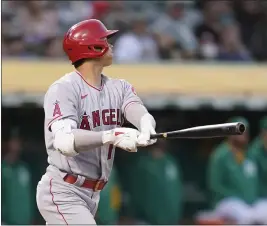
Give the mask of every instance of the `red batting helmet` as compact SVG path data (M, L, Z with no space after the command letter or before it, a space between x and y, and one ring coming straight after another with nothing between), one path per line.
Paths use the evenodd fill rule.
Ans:
M71 62L73 63L81 59L90 58L97 58L101 57L108 51L109 47L107 40L104 38L109 38L115 34L119 30L108 30L102 22L98 20L94 19L88 19L90 20L85 20L76 24L71 27L65 35L63 42L63 48L65 52L68 56Z

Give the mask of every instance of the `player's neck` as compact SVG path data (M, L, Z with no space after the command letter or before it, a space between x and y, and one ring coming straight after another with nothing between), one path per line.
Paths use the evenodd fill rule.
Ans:
M87 83L95 87L101 87L101 76L103 68L103 67L99 65L89 64L85 64L76 69L81 75Z

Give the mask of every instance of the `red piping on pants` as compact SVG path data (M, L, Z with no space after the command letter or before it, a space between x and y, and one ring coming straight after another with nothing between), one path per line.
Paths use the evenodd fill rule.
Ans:
M53 180L51 177L50 184L50 193L52 197L52 201L55 206L56 206L57 210L57 212L61 215L63 219L66 224L67 226L68 224L63 214L59 211L59 207L58 206L55 202L54 200L54 196L52 192L52 180Z

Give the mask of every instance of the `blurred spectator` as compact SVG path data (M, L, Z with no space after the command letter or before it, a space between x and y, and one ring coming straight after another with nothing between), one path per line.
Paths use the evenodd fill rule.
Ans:
M45 147L42 139L41 142L37 142L36 137L32 136L29 140L26 136L24 140L23 138L23 152L22 150L20 161L21 161L27 164L28 168L28 169L31 173L31 185L32 191L36 191L36 188L39 181L42 176L45 172L47 167L47 153ZM33 212L34 216L34 222L31 224L38 225L42 225L45 223L37 207L36 202L34 202ZM35 193L31 195L33 195L35 201Z
M49 57L65 57L65 55L63 51L62 44L62 40L59 38L49 38L51 39L47 39L44 43L44 47L45 45L46 47L44 51L44 56Z
M25 43L28 51L31 53L37 53L42 56L47 46L44 46L44 42L49 39L57 36L59 31L58 16L57 12L54 7L48 4L44 1L25 1L22 7L18 10L17 14L16 21L22 29L24 36Z
M2 170L2 179L1 183L2 185L1 192L2 201L1 199L2 218L2 222L6 224L17 225L33 224L33 220L35 200L35 193L32 189L31 174L26 164L20 160L20 158L22 147L22 143L17 131L13 131L13 133L8 142L6 152L3 156L1 168Z
M2 49L4 57L5 56L14 56L21 57L26 56L25 51L25 46L23 40L23 35L19 33L17 34L10 34L3 37L3 42L4 50Z
M9 54L8 53L7 43L3 40L3 36L2 38L1 42L2 40L1 53L3 58L6 56L11 55Z
M73 24L86 19L94 18L99 19L110 29L120 29L119 35L112 38L115 43L121 35L124 44L129 38L129 34L135 33L137 21L145 17L147 26L146 36L155 38L154 44L147 45L147 37L137 40L142 43L138 45L137 52L147 46L146 54L158 56L152 60L169 59L198 59L211 60L246 61L252 58L260 61L267 60L267 54L267 14L266 3L260 0L212 1L208 0L200 1L149 1L145 2L121 1L4 1L2 7L2 26L3 56L17 56L21 57L30 56L63 57L63 53L60 46L64 34ZM229 51L229 46L235 40L235 51ZM229 26L234 24L239 32ZM196 7L196 2L200 3L200 8ZM151 49L155 49L155 53L149 53ZM128 44L127 48L135 49Z
M233 21L232 12L230 5L228 1L204 1L203 10L204 21L196 27L195 32L197 38L199 43L198 56L202 59L214 59L218 56L220 40L220 32L222 24L231 22Z
M109 180L109 181L103 190L102 190L100 196L101 194L98 210L96 216L96 217L98 224L105 225L114 225L118 224L119 220L119 215L122 202L122 197L120 184L117 171L115 166L114 165Z
M2 35L2 39L3 45L2 54L5 56L9 56L11 55L20 57L24 55L26 50L24 41L23 36L23 31L19 24L16 23L14 19L15 16L14 13L10 10L13 6L15 10L17 5L11 2L6 2L3 4L3 8L6 9L3 14L2 19L2 28L3 32Z
M159 59L157 45L151 34L147 33L147 24L145 19L140 19L133 21L131 31L120 36L117 40L114 47L114 54L116 62L122 63L145 62L155 61Z
M202 21L203 23L203 14L195 5L194 1L188 1L184 0L186 1L176 1L179 3L182 10L182 16L179 20L193 31L197 25L199 25ZM169 4L174 4L174 2L173 1L169 1ZM168 5L168 2L167 3Z
M63 36L66 31L74 24L86 19L90 19L94 16L95 12L94 5L93 7L94 2L88 1L56 1L57 7L58 17L58 21L59 25L58 28L60 32L61 35Z
M133 214L135 219L138 219L138 222L144 224L178 224L181 217L182 207L182 185L180 172L177 163L167 151L164 141L158 141L157 144L150 148L152 150L147 150L145 154L141 156L136 163L131 169L130 182L130 188L129 192Z
M259 175L259 180L260 184L259 190L260 194L260 199L256 205L256 208L259 208L258 212L262 211L262 215L261 218L265 220L263 220L263 224L267 224L267 116L266 116L261 120L260 121L260 132L259 136L255 138L253 142L251 143L249 151L250 156L255 160L258 167ZM261 210L266 210L264 211Z
M161 14L157 20L153 23L151 27L151 31L156 34L158 42L161 52L162 58L167 59L173 58L175 57L190 58L194 57L196 52L197 46L197 41L193 33L192 29L185 24L183 20L186 15L183 2L169 1L167 5L165 13Z
M104 24L110 29L115 29L120 30L120 33L123 33L129 31L129 27L130 21L131 20L134 18L136 18L135 13L136 12L131 12L127 7L126 1L108 1L109 6L108 4L109 9L107 15L102 14L102 18L101 18Z
M249 135L248 130L243 135L230 137L227 141L224 142L215 150L210 159L208 174L208 185L211 192L212 204L215 209L214 214L229 223L234 224L245 224L262 223L264 219L262 214L263 208L259 209L255 204L258 198L258 173L256 164L249 156L247 150L249 139ZM243 122L248 129L248 123L247 120L241 117L237 117L230 120L230 122Z
M128 12L131 12L131 18L136 17L134 18L138 18L140 14L141 15L145 15L147 19L149 24L152 22L154 22L162 12L162 8L164 8L165 2L163 1L125 1L125 2Z
M262 6L264 10L263 11L262 17L257 22L254 27L252 34L251 41L249 45L251 51L256 59L260 61L266 61L267 59L267 2L265 2Z
M223 26L221 31L220 34L221 43L218 58L217 56L218 60L223 61L250 61L252 60L249 53L243 44L240 35L239 29L237 25L235 24L229 24Z
M242 41L246 44L245 45L249 46L250 44L254 29L255 26L261 18L262 17L263 9L264 9L261 5L261 0L247 0L245 1L241 0L238 0L234 1L235 10L235 14L238 21L240 25Z
M96 19L103 20L104 17L107 16L107 15L110 11L110 2L108 1L93 1L92 4L93 10L93 14L92 18Z

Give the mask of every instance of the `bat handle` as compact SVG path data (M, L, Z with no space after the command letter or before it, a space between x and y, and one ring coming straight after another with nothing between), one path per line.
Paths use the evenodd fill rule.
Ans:
M167 138L168 134L166 133L159 133L155 134L151 134L150 136L150 139L166 138Z

